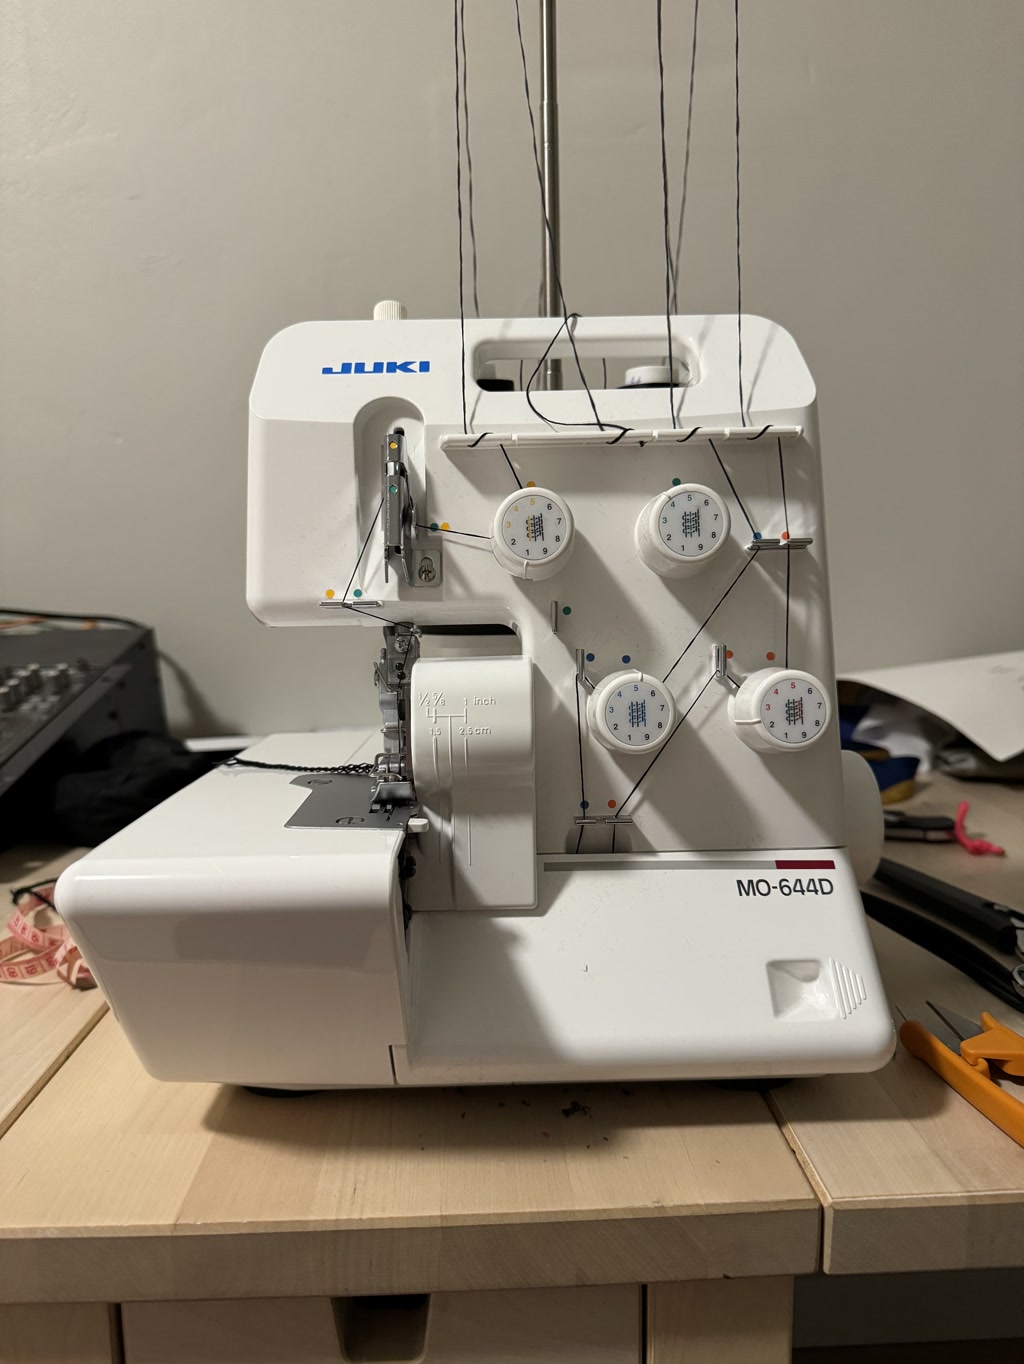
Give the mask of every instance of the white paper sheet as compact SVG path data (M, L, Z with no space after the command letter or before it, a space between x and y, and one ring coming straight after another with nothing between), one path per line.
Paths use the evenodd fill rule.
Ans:
M1024 750L1024 650L1008 653L864 670L844 671L840 680L859 682L907 701L945 720L997 761L1004 761Z

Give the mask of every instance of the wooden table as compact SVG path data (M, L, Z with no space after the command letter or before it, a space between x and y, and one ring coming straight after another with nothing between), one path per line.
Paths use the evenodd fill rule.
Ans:
M358 1357L360 1332L405 1328L366 1322L358 1294L432 1293L425 1360L636 1363L645 1332L647 1362L753 1364L789 1358L793 1277L821 1266L829 1273L1024 1264L1024 1153L905 1053L879 1075L794 1082L770 1092L773 1115L761 1095L695 1084L333 1093L278 1101L215 1086L158 1084L143 1073L111 1015L91 1029L72 1016L82 1000L63 990L68 1016L54 1032L53 1056L22 1068L20 1115L0 1141L0 1295L13 1305L0 1310L0 1360L110 1361L122 1347L127 1364L198 1364L202 1360L338 1360L339 1329ZM966 1014L985 1006L988 997L955 971L881 928L875 937L894 1004L908 1008L930 996ZM890 845L889 852L945 876L1024 903L1016 859L971 859L960 849ZM976 828L1012 847L1021 845L1018 794L971 786ZM952 808L960 787L937 780L919 803Z
M830 1274L1024 1266L1024 1151L900 1046L892 1064L876 1074L792 1082L771 1092L771 1104L822 1202L824 1214L822 1268ZM906 808L926 813L954 813L960 799L971 801L970 829L1007 848L1007 857L971 857L957 844L888 843L886 855L992 899L1024 908L1024 790L935 778ZM1024 1030L1024 1016L1003 1004L953 968L874 922L871 929L895 1017L918 1017L929 998L975 1020L984 1008L1019 1032ZM1021 1085L1003 1084L1024 1098ZM881 886L878 893L892 897L893 891Z

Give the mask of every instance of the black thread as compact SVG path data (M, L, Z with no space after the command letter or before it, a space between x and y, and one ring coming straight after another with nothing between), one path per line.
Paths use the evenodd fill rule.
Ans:
M374 528L380 516L385 496L382 495L379 505L365 537L358 557L342 596L342 602L346 599L354 581Z
M375 770L371 763L346 764L335 766L315 766L264 762L232 756L219 766L226 768L243 767L271 771L280 771L315 774L330 774L368 776Z
M685 656L725 600L753 562L756 556L756 551L746 561L741 569L723 595L690 640L663 678L661 682L666 682L672 673Z
M673 271L670 238L669 188L666 136L664 62L663 49L663 0L656 0L656 38L658 65L659 117L662 181L663 217L663 237L665 264L665 313L669 378L668 390L670 410L670 422L673 429L676 424L674 397L674 371L671 318L672 312L672 277Z
M792 568L792 550L787 545L787 550L785 550L785 666L789 667L789 572Z
M487 436L491 434L490 432L482 432L467 448L471 450L476 448Z
M621 815L622 811L653 767L665 751L673 738L714 679L715 674L713 671L694 699L687 708L661 747L638 779L629 793L617 808L617 814Z
M750 529L752 535L756 537L758 533L755 529L747 512L743 503L740 499L732 480L728 473L716 448L713 441L709 439L709 444L728 483Z
M740 174L740 49L739 0L734 0L735 44L735 167L736 189L735 199L736 211L736 273L737 295L737 368L739 405L741 425L746 426L742 365L743 361L742 335L741 229Z
M702 429L698 426L691 429L691 430L685 437L677 439L676 443L686 443L691 439Z
M429 531L435 533L457 535L489 540L493 537L489 534L458 531L438 526L436 527L423 523L415 523L417 528Z
M343 604L345 608L359 615L377 620L388 626L394 626L397 622L393 619L384 617L371 611L367 608L355 603L347 602Z
M777 438L780 478L785 525L785 529L788 535L789 529L788 510L785 481L783 455L782 443L781 438Z
M580 366L572 331L571 323L579 319L579 313L568 313L563 320L545 349L529 378L524 392L530 410L542 421L551 426L575 427L590 428L596 425L603 431L611 429L620 431L620 437L632 429L613 422L602 422L599 418L595 421L565 421L548 417L540 411L531 397L531 388L542 369L561 332L565 329L582 375L583 371ZM592 396L588 387L587 392L591 400L592 411L597 415Z
M699 0L694 0L693 27L691 49L687 115L682 186L673 273L673 313L678 313L678 289L685 216L691 148L691 136L694 99L699 7Z
M772 428L772 424L768 423L758 432L745 437L747 440L754 441L761 439Z
M55 880L47 880L29 885L12 888L10 892L11 901L16 907L21 897L28 895L32 896L47 908L56 912L55 902L49 897L41 893L43 887L55 885Z
M781 438L777 438L780 479L785 528L787 536L786 565L786 595L785 618L785 667L789 666L790 607L791 599L790 591L791 587L791 560L792 550L788 539L789 533L788 508L785 481L783 452Z
M580 789L580 807L582 816L586 817L587 804L585 792L582 717L581 713L579 675L577 670L575 689L579 763ZM585 825L580 824L576 848L576 852L579 853Z
M453 0L455 88L456 164L457 213L458 231L458 280L461 356L462 396L463 433L468 433L464 285L464 243L462 197L461 103L460 96L460 51L459 0Z
M606 390L608 385L607 360L603 358L602 361L602 388Z
M515 10L517 34L522 66L524 91L528 112L536 177L540 194L542 215L546 234L551 250L555 281L562 309L563 325L567 331L575 363L594 416L594 422L600 429L604 429L583 369L569 323L570 316L579 317L568 312L559 272L554 263L553 232L544 201L544 187L538 141L529 83L528 66L523 35L519 0L515 0ZM559 422L554 425L591 425L591 423L567 423ZM543 420L548 421L531 404L531 409Z
M459 9L459 22L461 34L462 80L462 97L465 132L468 210L468 222L471 250L472 292L475 314L478 319L481 315L478 290L478 266L474 211L473 170L470 142L470 118L468 100L468 64L465 33L465 0L460 0Z
M507 452L503 444L499 444L499 447L519 488L522 489L523 485Z

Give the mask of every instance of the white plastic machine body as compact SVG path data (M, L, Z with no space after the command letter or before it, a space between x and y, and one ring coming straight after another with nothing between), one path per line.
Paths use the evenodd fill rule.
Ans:
M593 390L602 431L581 388L532 395L543 421L520 390L486 391L471 378L488 363L534 366L552 337L550 320L466 321L466 424L458 321L315 322L289 327L266 346L251 394L247 600L269 625L384 629L379 678L384 734L275 735L246 756L300 770L222 767L179 793L77 863L60 879L58 905L144 1063L158 1077L292 1087L795 1075L876 1069L890 1056L894 1036L851 865L837 716L814 384L792 337L768 320L743 318L747 415L737 416L736 317L674 317L673 351L684 367L671 415L667 388ZM591 319L575 324L575 342L588 371L665 352L664 319ZM374 779L308 771L356 759L374 762ZM571 373L565 336L554 350Z

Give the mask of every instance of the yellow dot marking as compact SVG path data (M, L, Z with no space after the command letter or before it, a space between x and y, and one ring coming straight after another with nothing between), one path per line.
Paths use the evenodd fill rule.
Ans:
M535 482L531 480L527 482L526 487L532 488L537 486Z
M334 589L328 588L325 593L325 597L328 599L333 599L335 595Z
M393 450L398 448L396 442L390 442L389 444L389 448Z
M440 529L443 531L448 531L450 528L449 523L445 522L440 524Z

